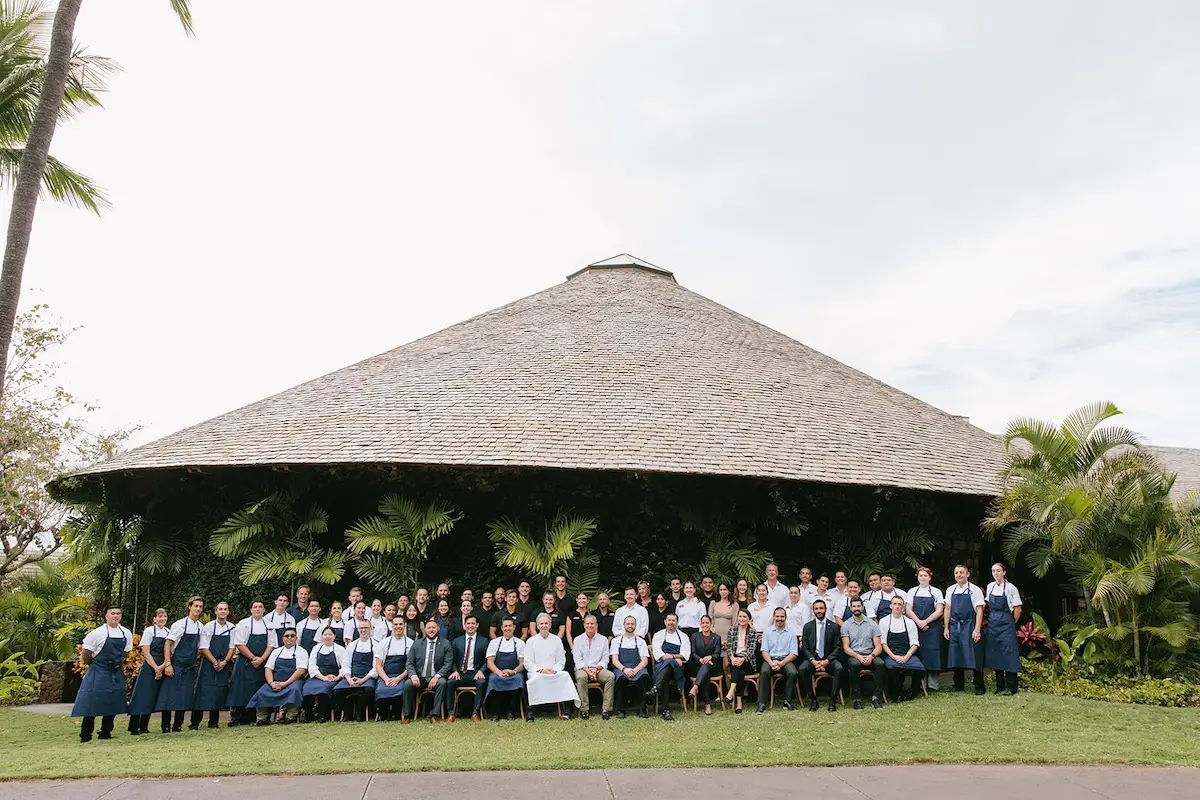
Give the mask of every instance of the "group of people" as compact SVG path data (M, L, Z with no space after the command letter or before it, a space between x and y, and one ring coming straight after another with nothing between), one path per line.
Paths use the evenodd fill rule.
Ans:
M1015 695L1020 667L1016 635L1022 600L1000 563L992 566L993 581L981 591L963 564L954 569L955 582L944 591L932 586L932 571L924 566L916 571L917 586L898 590L893 575L870 574L867 591L841 571L813 582L811 570L801 569L799 585L786 587L773 563L753 592L745 579L728 586L705 575L698 584L671 579L668 591L652 595L647 581L624 589L622 606L613 608L607 593L569 595L565 576L556 577L553 590L535 599L530 582L483 592L477 608L472 590L464 590L453 613L448 584L398 597L396 603L365 602L360 588L325 609L306 586L276 596L272 612L255 599L246 618L233 624L228 603L217 602L210 621L203 621L205 600L191 597L184 617L168 625L168 612L158 608L140 640L143 662L128 700L122 663L134 644L119 607L106 609L105 623L87 634L82 657L89 666L71 714L82 718L81 741L90 741L100 716L99 739L111 738L116 715L128 713L130 735L145 734L155 713L165 733L218 725L220 710L230 709L229 726L370 719L412 721L428 695L426 719L452 722L469 701L470 719L535 719L535 708L553 706L559 716L591 718L590 690L601 694L601 718L624 717L631 702L638 717L647 717L650 699L661 705L663 719L671 720L672 687L684 703L689 696L710 716L718 691L741 714L748 683L756 687L757 713L766 713L782 683L782 708L794 711L794 697L818 711L817 686L829 682L828 709L834 712L845 684L855 710L862 710L862 674L872 678L870 704L879 709L885 697L903 702L925 688L936 690L943 667L954 671L953 690L964 691L966 671L972 671L975 693L985 694L984 667L995 669L997 694Z

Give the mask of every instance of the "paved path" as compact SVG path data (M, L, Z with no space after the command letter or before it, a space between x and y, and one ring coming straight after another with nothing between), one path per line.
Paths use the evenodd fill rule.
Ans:
M1152 797L1156 800L1195 799L1200 796L1200 770L1183 768L1064 767L983 765L975 766L923 766L847 768L785 768L426 773L324 776L54 781L0 783L0 800L158 800L203 798L207 800L270 800L295 797L427 800L457 800L462 797L533 796L559 795L574 800L643 800L652 796L761 797L819 796L824 800L890 800L918 794L931 798L965 797L971 800L1018 800L1029 796L1065 800L1101 800L1108 798Z

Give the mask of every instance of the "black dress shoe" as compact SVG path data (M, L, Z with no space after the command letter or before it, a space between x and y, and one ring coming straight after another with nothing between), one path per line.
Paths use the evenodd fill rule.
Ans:
M781 706L787 711L795 711L796 707L789 701L785 701Z
M602 712L601 717L602 720L607 721L609 720L611 716L609 712Z
M626 719L627 717L627 713L623 710L617 712L617 715L618 719Z
M815 697L810 701L809 712L817 712L819 709L819 702Z
M91 736L85 737L80 736L80 742L81 744L85 743L89 743L92 739L92 737Z
M174 726L171 728L171 732L182 732L182 725L178 726Z
M195 731L199 730L200 726L199 724L188 724L187 729L191 731Z
M853 708L855 711L859 711L863 710L863 706L861 700L853 700Z
M637 710L636 717L642 719L648 719L649 715L645 708Z
M883 708L883 704L882 701L876 698L872 698L871 703L873 708L878 710Z
M591 715L587 712L582 712L580 715L580 719L585 721L589 719Z
M102 732L97 735L98 740L112 740L112 733L108 733Z
M535 718L533 714L527 714L525 717L525 721L529 723L535 722Z
M142 732L140 729L132 729L130 730L129 731L129 735L134 736L140 736Z
M255 727L265 727L271 724L269 720L262 720L254 722Z
M766 710L765 705L760 703L756 709L756 714L765 714Z
M661 716L664 721L673 721L673 717L671 712L668 708L662 711Z
M651 698L655 697L658 693L658 688L655 686L649 689L645 694L646 698Z
M828 707L828 711L831 712L835 712L837 711L837 707L836 703L832 702L831 702Z
M975 692L976 696L981 696L986 695L987 691L986 688L976 688Z

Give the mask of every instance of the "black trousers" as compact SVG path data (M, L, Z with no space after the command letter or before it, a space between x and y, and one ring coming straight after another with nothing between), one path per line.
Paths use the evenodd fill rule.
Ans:
M140 715L130 715L128 728L131 733L143 732L147 731L150 719L153 714L144 714Z
M194 728L199 727L206 712L202 710L192 710L190 717L190 726ZM208 728L219 728L219 718L220 710L208 710Z
M95 717L82 717L80 735L81 742L91 741L95 723ZM100 738L110 738L114 727L115 718L114 714L101 717Z
M845 670L848 675L852 701L861 699L861 674L864 669L870 669L872 676L872 699L882 701L887 678L882 657L876 657L873 661L871 666L866 668L856 659L848 658Z
M708 706L715 700L715 688L710 679L723 675L721 663L718 659L712 664L700 664L694 678L698 691L698 700Z
M954 668L953 689L960 691L965 688L965 668ZM973 672L973 683L976 691L986 691L984 669L976 669L971 672Z
M773 679L778 676L784 676L784 685L783 702L791 703L794 695L799 672L795 661L788 662L777 671L773 671L769 663L764 660L759 670L759 690L758 701L759 705L766 705L771 697L771 688L773 684Z
M999 670L994 671L997 692L1005 691L1006 689L1014 694L1018 692L1019 687L1019 683L1018 679L1019 673L1015 672L1007 672Z
M670 687L675 685L679 675L683 675L683 668L679 666L679 673L672 666L655 672L654 677L654 687L656 691L660 696L659 702L661 708L670 709Z
M731 689L735 689L743 682L746 675L754 673L753 662L748 657L741 666L730 664L730 679ZM736 690L733 695L737 696Z
M476 680L473 674L462 676L456 680L447 680L446 695L451 714L457 714L457 689L462 688L475 688L474 697L471 715L479 714L483 706L483 702L488 682L486 673L482 680Z
M305 695L302 700L302 710L305 721L328 722L332 719L332 695Z
M164 733L170 730L178 731L182 730L184 720L187 712L182 710L178 711L161 711L161 728Z
M651 681L649 673L643 675L635 680L630 680L623 672L617 674L615 682L615 709L620 712L624 709L626 702L626 688L634 685L640 689L640 707L644 710L646 706L646 694L650 687Z
M909 691L914 697L920 693L920 686L925 674L924 670L893 668L887 668L888 695L894 698L898 697L903 690L904 677L906 674L911 676L911 683Z
M524 689L519 688L505 691L493 690L487 699L492 717L498 719L505 716L516 717L520 715L520 710Z
M334 716L346 721L366 721L369 713L373 717L374 707L374 688L360 686L333 690L333 698Z
M845 669L840 661L836 658L831 658L824 671L830 676L831 685L829 691L830 703L836 705L839 691L845 678ZM812 690L812 680L815 673L815 669L810 661L804 661L799 668L799 684L802 697L807 700Z

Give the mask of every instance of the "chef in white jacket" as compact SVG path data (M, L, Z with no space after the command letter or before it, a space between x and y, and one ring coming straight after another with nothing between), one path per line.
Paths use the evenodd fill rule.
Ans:
M528 697L526 720L532 722L534 706L552 703L569 702L579 706L579 699L574 679L564 670L566 659L561 637L550 635L552 621L550 615L543 612L538 615L536 619L538 633L526 640L524 651L524 665L528 675L526 687Z

